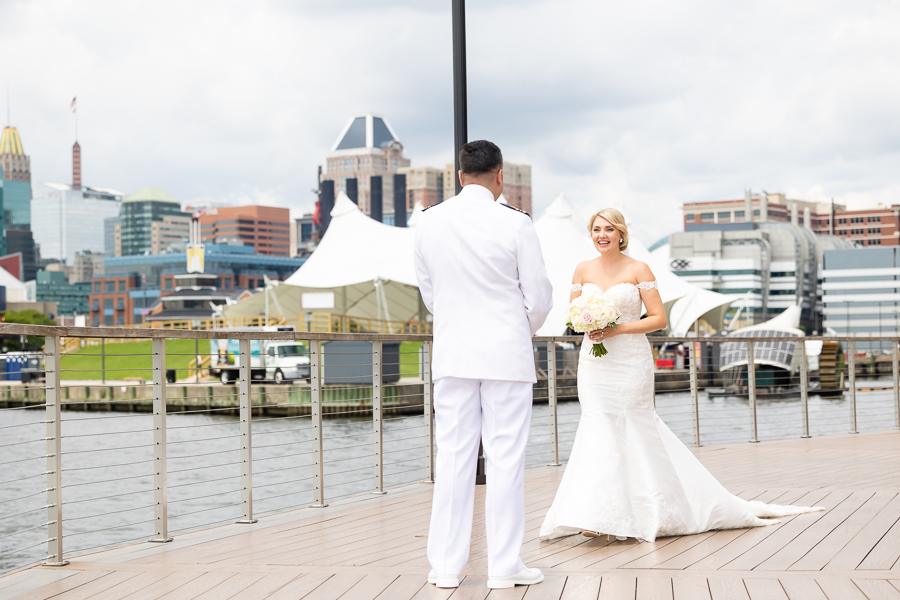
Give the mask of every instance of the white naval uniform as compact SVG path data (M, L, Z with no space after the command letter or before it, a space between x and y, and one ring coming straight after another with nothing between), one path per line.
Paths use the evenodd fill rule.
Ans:
M517 574L524 566L519 557L524 534L524 461L532 404L532 386L536 378L531 337L540 327L552 307L552 292L536 233L529 215L495 202L492 192L481 185L466 185L459 195L424 211L416 227L415 265L421 296L434 318L433 374L437 453L436 477L428 542L428 559L437 574L459 574L468 559L474 504L474 488L479 440L483 440L486 463L487 487L485 510L489 575L496 577Z

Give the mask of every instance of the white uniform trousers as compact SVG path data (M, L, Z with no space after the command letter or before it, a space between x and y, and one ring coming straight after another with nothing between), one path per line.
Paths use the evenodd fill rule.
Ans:
M435 481L427 553L432 568L439 574L459 574L468 560L472 530L476 471L479 441L483 440L487 479L485 507L485 520L488 551L488 575L493 576L515 575L524 568L520 555L525 530L524 491L524 463L533 401L532 384L525 382L478 380L447 377L434 382L434 398L437 452Z

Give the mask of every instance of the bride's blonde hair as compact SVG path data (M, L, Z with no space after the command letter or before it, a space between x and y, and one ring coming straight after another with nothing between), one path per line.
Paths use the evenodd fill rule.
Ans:
M619 210L612 208L606 208L599 211L592 216L587 227L589 233L592 232L593 225L596 219L600 217L612 224L620 232L620 237L619 250L624 251L628 246L628 229L623 215Z

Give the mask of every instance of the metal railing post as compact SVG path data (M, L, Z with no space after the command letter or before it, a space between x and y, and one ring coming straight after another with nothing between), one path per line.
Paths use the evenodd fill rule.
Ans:
M423 378L424 382L423 389L426 458L429 472L428 481L433 483L435 471L434 450L433 385L431 365L432 347L432 342L428 341L423 343L424 354L423 359Z
M751 414L751 443L758 443L758 427L757 416L756 393L755 361L754 350L754 342L750 340L747 341L748 353L748 377L749 399Z
M857 418L856 390L855 379L855 341L851 340L849 342L849 360L848 364L849 372L850 399L851 421L851 429L850 433L854 434L858 433Z
M101 383L105 384L106 381L105 376L105 338L101 338Z
M800 387L801 397L802 419L803 420L802 427L803 432L801 438L810 438L809 421L808 396L808 362L804 340L800 339L797 343L800 349Z
M167 508L167 459L166 436L166 363L165 338L153 337L152 342L153 413L154 443L154 493L155 515L155 537L148 541L163 543L173 541L168 535Z
M900 429L900 347L899 349L900 343L897 339L892 342L892 363L893 385L895 416L895 428Z
M689 363L690 379L690 389L692 405L693 435L693 442L695 446L700 446L699 404L698 380L697 359L697 344L694 342L690 342L690 359Z
M242 514L237 523L250 524L258 522L253 517L252 470L252 364L251 339L239 339L240 364L239 369L240 377L239 381L240 393L239 399L240 407L241 499L241 508Z
M381 341L373 341L373 433L374 455L374 487L373 494L385 495L383 473L383 428L382 424L383 414L382 369L383 346Z
M561 464L559 460L558 419L557 396L557 369L555 352L556 348L555 342L551 340L547 342L548 396L548 400L550 415L552 454L552 459L551 466L558 466Z
M61 449L61 412L60 363L61 341L58 336L47 336L45 340L46 420L47 524L47 537L48 549L47 556L42 564L46 566L63 566L70 562L64 559L63 550L62 486Z
M321 383L322 379L321 366L321 353L322 345L319 340L310 340L310 348L309 355L310 359L311 399L311 413L314 459L314 501L311 507L321 508L326 506L324 492L324 455L322 429L321 394Z

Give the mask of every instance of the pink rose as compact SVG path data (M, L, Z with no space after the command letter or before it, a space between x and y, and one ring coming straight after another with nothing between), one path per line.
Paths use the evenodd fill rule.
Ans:
M589 311L584 311L582 314L582 322L586 325L592 325L595 320L594 315Z

